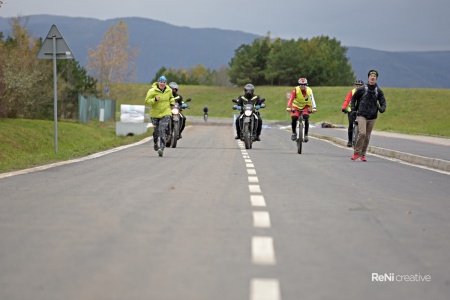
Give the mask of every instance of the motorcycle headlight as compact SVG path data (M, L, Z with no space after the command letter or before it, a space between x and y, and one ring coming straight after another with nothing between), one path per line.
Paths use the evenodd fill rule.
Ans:
M244 114L246 115L244 116L250 117L251 116L253 112L250 110L245 110Z
M179 109L177 108L172 108L171 112L173 113L171 114L179 114Z

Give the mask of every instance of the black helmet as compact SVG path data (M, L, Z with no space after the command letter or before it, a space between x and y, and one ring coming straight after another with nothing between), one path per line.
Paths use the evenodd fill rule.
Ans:
M373 69L368 72L368 76L369 78L371 74L374 74L378 79L378 71Z
M358 78L358 79L355 80L355 85L364 85L364 84L363 80L362 80Z

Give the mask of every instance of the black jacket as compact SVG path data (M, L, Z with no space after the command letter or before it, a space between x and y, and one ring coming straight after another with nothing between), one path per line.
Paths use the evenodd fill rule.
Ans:
M261 105L261 99L259 95L253 95L252 98L248 99L245 95L240 95L237 100L238 100L237 105L242 107L246 105L244 104L251 103L255 105Z
M179 94L175 92L171 92L173 93L173 96L176 103L177 101L180 107L181 107L183 103L183 97Z
M362 116L369 120L376 119L379 110L382 114L386 109L386 102L383 91L379 88L377 84L373 85L366 84L367 88L367 93L365 86L360 86L355 92L352 97L350 106L352 111L357 111L357 116Z

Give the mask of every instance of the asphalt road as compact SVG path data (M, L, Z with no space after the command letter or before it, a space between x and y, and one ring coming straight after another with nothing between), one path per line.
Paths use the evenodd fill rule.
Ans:
M175 149L166 149L164 157L159 158L150 141L91 159L52 167L0 179L0 299L196 299L429 299L447 299L450 294L450 230L449 175L399 163L376 156L368 156L368 162L350 161L351 150L313 137L304 146L304 154L298 155L288 132L273 124L263 129L262 141L254 144L253 149L245 150L242 144L234 139L234 128L226 123L219 126L209 123L189 126Z

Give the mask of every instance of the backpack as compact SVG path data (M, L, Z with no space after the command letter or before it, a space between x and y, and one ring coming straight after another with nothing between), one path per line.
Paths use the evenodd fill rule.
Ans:
M366 96L368 92L368 88L367 84L364 85L365 91L362 97L361 98L361 99L365 97ZM375 96L377 100L378 98L378 87L376 87L375 90Z

